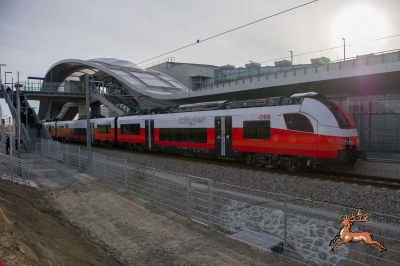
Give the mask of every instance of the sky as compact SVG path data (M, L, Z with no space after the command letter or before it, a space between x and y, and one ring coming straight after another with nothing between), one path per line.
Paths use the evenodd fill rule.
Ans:
M4 71L10 71L14 74L7 74L7 79L14 78L19 70L21 82L29 76L44 77L48 69L56 62L65 59L117 58L137 63L183 46L245 24L306 3L313 0L168 0L112 0L35 0L0 0L0 64L7 64L2 70L1 77L4 83ZM219 65L231 64L237 67L242 66L250 61L265 62L261 65L272 65L277 58L290 57L290 50L294 55L294 64L310 63L310 59L325 56L332 60L343 59L343 42L342 38L346 38L346 58L350 57L400 48L400 36L378 40L377 39L400 34L400 0L320 0L308 5L243 28L157 59L163 59L169 56L175 57L175 61ZM3 113L9 112L4 100L0 100ZM328 51L318 52L331 47L340 47ZM295 55L316 51L315 53L301 56Z

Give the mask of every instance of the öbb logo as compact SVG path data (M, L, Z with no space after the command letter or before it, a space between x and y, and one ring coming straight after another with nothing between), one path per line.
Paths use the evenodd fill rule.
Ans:
M270 120L270 115L268 114L261 115L263 114L259 115L259 120Z

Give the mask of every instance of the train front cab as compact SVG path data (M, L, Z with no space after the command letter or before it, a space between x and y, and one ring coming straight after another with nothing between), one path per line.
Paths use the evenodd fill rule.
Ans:
M318 141L317 139L318 147L315 162L321 164L353 163L358 159L365 159L366 155L365 150L360 149L358 132L354 123L349 114L340 106L330 101L326 100L322 95L317 98L305 98L302 103L300 111L313 117L318 121Z

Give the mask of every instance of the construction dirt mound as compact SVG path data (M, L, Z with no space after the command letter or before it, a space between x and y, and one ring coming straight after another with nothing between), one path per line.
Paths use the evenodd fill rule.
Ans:
M49 208L49 204L45 201L43 195L47 192L41 192L40 190L17 184L13 184L8 181L0 180L0 260L3 265L16 265L20 266L27 265L119 265L103 252L100 247L97 248L85 238L80 230L67 222L59 218L59 212L53 209Z

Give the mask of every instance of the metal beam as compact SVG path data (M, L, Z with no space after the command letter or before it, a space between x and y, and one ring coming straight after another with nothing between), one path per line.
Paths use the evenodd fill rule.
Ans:
M86 116L87 128L86 132L87 138L87 151L90 152L91 150L91 136L90 117L90 109L89 111L90 105L90 93L91 95L89 84L89 74L85 74L85 78L86 96Z

